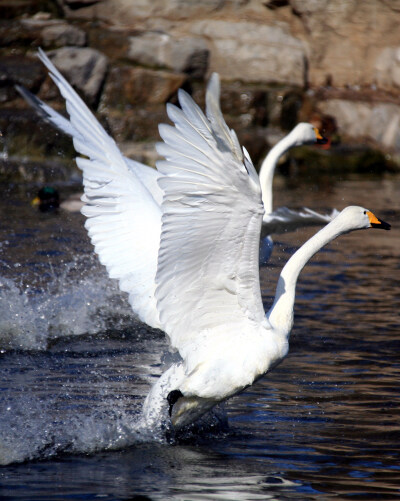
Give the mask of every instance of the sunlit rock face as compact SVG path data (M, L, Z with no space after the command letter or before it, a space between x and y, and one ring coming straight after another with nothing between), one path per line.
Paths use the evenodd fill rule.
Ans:
M205 37L213 45L212 58L212 67L220 73L222 78L229 80L237 79L250 82L281 83L303 86L306 78L306 55L305 48L301 40L292 36L287 28L269 26L254 22L234 22L218 20L202 20L192 24L191 28L194 33Z
M320 104L321 109L328 114L336 114L339 128L343 130L351 130L354 135L360 137L367 137L382 145L391 149L400 150L400 106L392 103L373 103L358 101L352 101L341 99L330 99Z
M107 69L107 58L102 54L96 50L91 48L87 48L63 47L52 52L50 56L55 65L62 71L71 84L83 93L86 99L92 104L97 101L100 89L103 83Z
M76 46L80 47L86 45L86 35L85 31L74 26L69 25L66 23L62 23L54 25L47 26L43 29L41 34L43 42L43 47L50 47L57 46L55 47L70 46Z
M400 122L400 30L396 29L400 11L395 2L380 0L338 0L334 2L326 0L170 0L21 0L19 9L14 8L15 1L5 0L0 3L0 43L3 48L0 57L0 96L1 158L16 155L53 153L62 142L48 135L46 146L38 141L37 117L26 105L15 90L15 84L21 84L60 111L64 110L64 101L36 57L36 49L41 46L97 115L107 130L133 158L154 163L157 157L148 146L159 140L158 124L167 120L165 106L167 102L176 103L176 90L182 86L203 107L206 80L213 71L221 76L221 106L228 125L236 131L240 141L248 150L255 164L259 166L268 149L299 121L310 121L332 137L331 146L340 143L370 145L387 153L400 165L400 140L398 131ZM63 147L56 153L69 156L74 149Z
M375 61L375 81L377 86L384 89L398 91L400 88L400 46L395 47L386 47L381 51Z
M200 78L204 77L208 67L209 52L205 38L187 36L175 37L167 33L157 32L146 32L130 38L130 44L127 56L129 60L142 64L168 68L176 72L184 72L189 74L196 78Z

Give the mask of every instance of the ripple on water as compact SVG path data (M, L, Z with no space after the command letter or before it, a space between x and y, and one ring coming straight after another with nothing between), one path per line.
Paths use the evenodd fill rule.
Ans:
M399 335L400 292L398 287L399 251L399 231L394 223L392 232L366 232L345 236L315 257L300 275L289 356L279 367L239 396L226 403L230 429L195 430L167 445L165 438L140 428L140 408L149 387L161 372L160 355L167 347L163 335L136 322L126 300L92 255L81 218L39 217L19 207L6 223L0 246L0 407L0 459L4 464L42 458L48 461L2 467L2 490L12 496L16 487L30 500L35 485L39 497L61 483L59 496L128 498L140 493L159 499L391 499L400 495L399 466L400 462ZM341 185L340 196L328 194L324 203L340 208L351 203L365 204L386 220L385 210L396 208L388 222L398 221L398 183L395 195L385 193L385 183L373 182L365 192L365 182ZM272 265L260 271L264 302L268 307L280 269L291 251L314 231L280 236L275 243ZM292 205L289 197L315 208L319 202L305 199L302 192L284 192L283 204Z

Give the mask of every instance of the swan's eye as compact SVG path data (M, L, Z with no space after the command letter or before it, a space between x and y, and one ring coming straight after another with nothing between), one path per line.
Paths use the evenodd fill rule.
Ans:
M367 211L365 209L364 212L365 216L367 213Z

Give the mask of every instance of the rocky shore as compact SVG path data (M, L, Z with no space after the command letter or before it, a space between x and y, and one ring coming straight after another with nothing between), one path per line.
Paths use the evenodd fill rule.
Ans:
M0 181L29 178L25 162L48 164L53 173L52 158L72 166L73 149L70 141L39 120L15 91L15 83L23 85L55 108L63 111L63 101L35 55L38 47L42 47L90 106L127 155L154 165L156 156L153 145L158 139L158 124L166 120L165 102L175 102L177 88L184 87L202 105L205 83L212 71L218 71L222 81L222 108L228 124L233 127L256 163L280 137L298 121L307 120L322 128L331 139L332 147L317 154L306 148L292 155L290 162L296 162L296 173L310 168L343 171L343 162L354 172L376 173L400 170L400 1L391 0L155 0L0 0Z

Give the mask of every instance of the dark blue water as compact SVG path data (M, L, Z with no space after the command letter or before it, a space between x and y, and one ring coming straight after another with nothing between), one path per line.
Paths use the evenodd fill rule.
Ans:
M162 334L136 322L125 299L94 257L83 226L84 218L76 213L41 214L32 209L26 192L11 190L0 201L0 463L0 499L140 499L164 500L353 499L392 499L400 497L400 237L400 178L345 181L324 192L304 186L292 191L277 189L275 205L306 206L317 209L362 204L393 225L391 232L365 231L343 236L314 258L300 275L289 356L279 367L244 393L228 402L218 413L229 421L193 429L173 442L140 429L138 419L142 403L152 382L160 373L161 357L167 346ZM261 270L261 280L266 308L270 304L279 271L293 250L313 233L313 229L278 237L270 266Z

